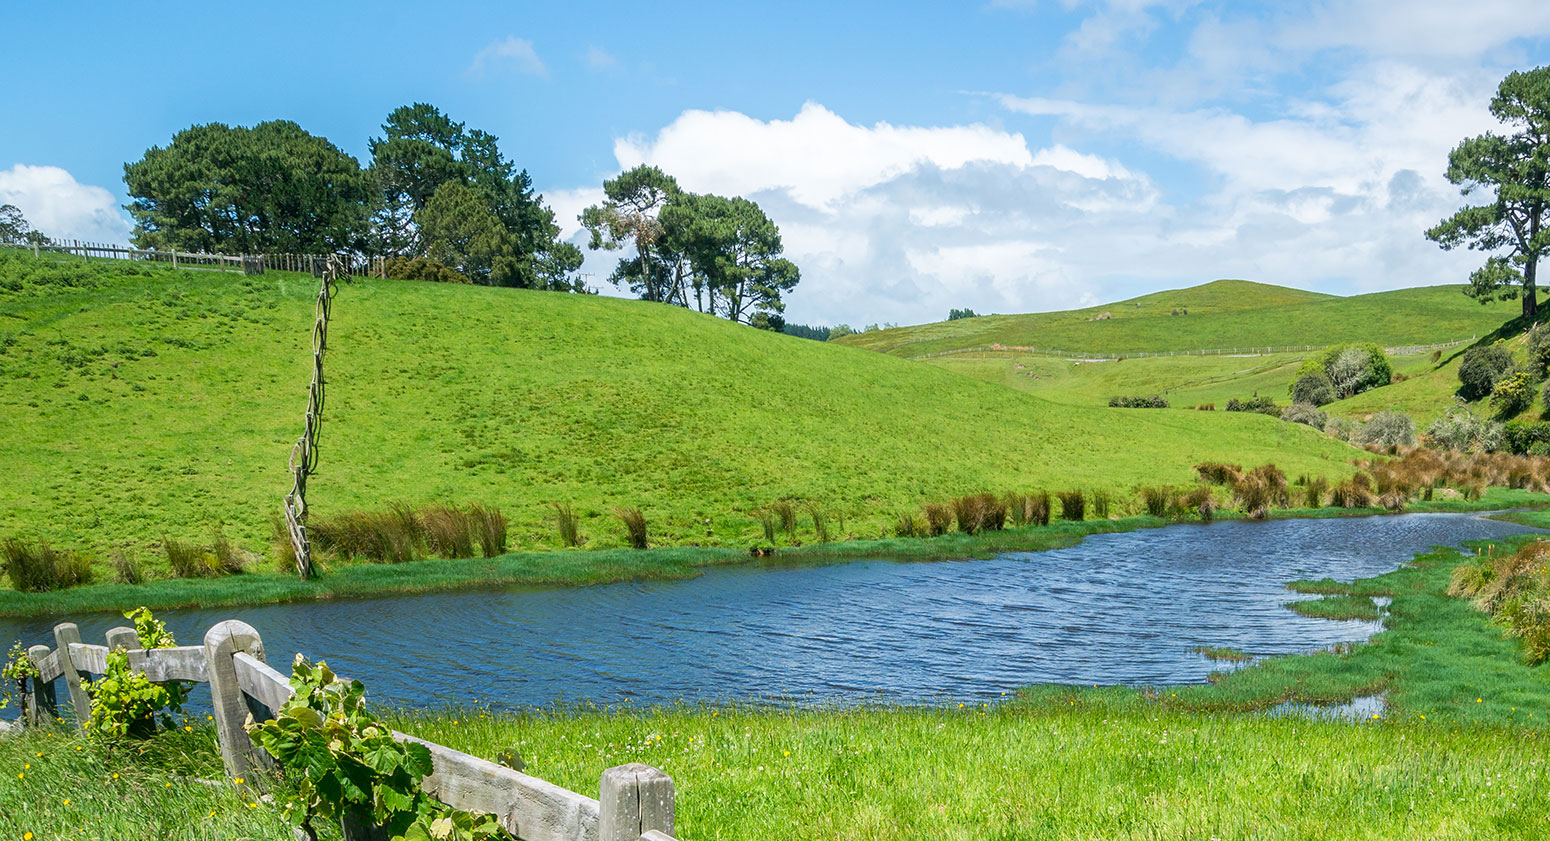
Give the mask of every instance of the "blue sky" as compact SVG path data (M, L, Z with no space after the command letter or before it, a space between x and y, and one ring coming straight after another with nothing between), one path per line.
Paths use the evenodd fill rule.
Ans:
M1418 233L1459 202L1440 174L1452 144L1492 126L1484 105L1504 73L1550 63L1550 3L1478 1L1461 17L1452 2L1363 0L1271 4L1075 0L973 4L437 4L429 13L410 3L214 4L25 4L7 12L8 30L36 36L7 40L0 71L10 81L0 133L0 194L54 236L126 240L122 165L192 123L292 119L366 161L366 142L393 106L423 100L500 137L573 233L575 212L596 198L602 179L643 160L661 165L691 189L754 197L780 224L805 280L790 298L789 318L812 323L939 320L953 306L1005 312L1065 308L1228 275L1341 293L1460 280L1479 258L1440 252ZM592 254L584 271L606 275L607 257Z

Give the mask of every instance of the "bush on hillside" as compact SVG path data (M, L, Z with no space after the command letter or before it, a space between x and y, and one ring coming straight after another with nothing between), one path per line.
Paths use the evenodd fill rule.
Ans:
M1498 418L1505 419L1514 417L1533 405L1535 394L1534 385L1527 371L1519 371L1508 375L1499 380L1492 388L1490 403L1493 412Z
M1159 395L1149 396L1112 396L1107 404L1111 407L1126 408L1169 408L1169 400Z
M1328 420L1324 428L1324 432L1332 437L1342 441L1351 441L1360 426L1347 417L1335 417Z
M1527 349L1528 365L1531 374L1536 377L1543 377L1550 372L1550 322L1540 322L1532 327L1528 332L1526 345Z
M1425 434L1434 447L1462 452L1476 451L1483 452L1493 451L1503 443L1503 424L1481 418L1465 406L1457 405L1450 408L1427 427Z
M1409 416L1396 410L1384 410L1362 425L1354 437L1360 443L1365 445L1404 446L1413 446L1416 440L1414 422Z
M1498 342L1491 345L1473 347L1466 351L1461 362L1458 374L1460 381L1459 396L1471 402L1485 397L1491 393L1496 383L1511 373L1514 366L1511 355L1507 348Z
M1280 418L1284 421L1305 424L1322 431L1327 422L1327 414L1308 403L1294 403L1281 412Z
M1336 400L1335 391L1329 377L1323 371L1315 371L1297 377L1291 387L1291 397L1294 404L1305 404L1315 407L1323 406Z
M1240 400L1236 398L1230 398L1225 408L1227 412L1253 412L1272 415L1279 417L1281 410L1276 404L1273 398L1266 396L1258 396Z
M1537 455L1550 454L1550 422L1542 421L1526 421L1519 420L1506 422L1503 426L1501 449L1517 455L1532 454Z
M468 284L472 282L466 275L433 259L422 257L405 257L399 256L386 259L384 266L384 276L397 279Z
M1322 374L1329 380L1336 399L1342 399L1392 382L1392 368L1383 349L1375 343L1361 342L1332 345L1304 360L1293 377L1294 391L1297 381L1309 375Z

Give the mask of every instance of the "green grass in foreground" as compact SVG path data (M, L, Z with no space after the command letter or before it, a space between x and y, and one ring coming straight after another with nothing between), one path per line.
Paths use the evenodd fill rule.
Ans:
M897 512L963 493L1089 488L1129 494L1137 484L1188 482L1200 461L1276 462L1286 473L1344 478L1357 451L1302 427L1253 416L1063 406L926 366L846 347L758 331L670 306L621 299L375 279L342 287L333 310L320 470L308 487L318 516L398 502L478 502L498 506L512 519L512 549L559 548L549 502L573 504L589 549L624 545L614 506L641 507L654 544L746 547L763 536L753 512L783 497L815 503L854 537L889 533ZM315 280L286 272L252 277L110 263L55 263L0 249L0 423L8 432L0 457L0 537L25 537L95 552L103 579L114 549L138 557L152 574L166 570L159 538L206 541L218 525L237 546L265 553L305 401Z
M1292 611L1304 616L1334 620L1352 620L1375 621L1381 617L1381 610L1370 596L1344 593L1337 593L1314 599L1287 602L1285 606Z
M533 774L575 790L594 794L604 768L637 760L661 768L676 780L678 837L695 841L746 839L1077 839L1540 838L1550 823L1549 739L1543 733L1413 722L1358 725L1136 709L1029 708L1012 705L990 708L779 710L688 708L636 712L570 711L491 716L474 709L394 715L397 728L488 758L516 746ZM61 838L288 839L274 808L243 798L232 785L204 786L196 778L220 779L211 736L203 730L178 742L173 759L140 761L92 747L77 753L71 736L33 735L0 743L0 838ZM60 792L77 792L70 806L60 805Z
M633 580L669 580L695 577L709 567L744 564L819 564L882 559L909 561L985 558L1007 552L1031 552L1073 545L1087 535L1166 526L1174 522L1140 514L1111 520L1057 521L1046 527L1027 527L970 535L955 532L933 538L895 538L851 541L782 548L772 557L754 558L740 548L672 547L640 551L627 549L544 551L512 554L492 559L426 560L397 564L357 564L328 569L320 580L302 581L287 573L259 572L220 578L155 580L139 585L104 583L36 594L0 588L0 616L68 617L95 611L119 611L145 606L158 610L181 607L231 606L517 586L581 586ZM1492 488L1479 500L1416 502L1409 510L1437 512L1486 510L1546 504L1547 496L1520 490ZM1275 509L1272 518L1383 515L1379 509ZM1240 512L1221 511L1218 520L1242 517Z

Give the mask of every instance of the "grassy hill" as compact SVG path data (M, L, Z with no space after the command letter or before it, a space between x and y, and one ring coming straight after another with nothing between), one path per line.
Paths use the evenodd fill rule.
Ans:
M1129 489L1142 482L1184 482L1198 460L1275 461L1290 473L1344 474L1355 451L1304 428L1259 416L1070 407L881 354L761 332L668 306L618 299L374 279L342 288L334 310L320 472L309 486L314 507L321 515L399 501L478 501L501 506L512 519L514 549L555 545L549 502L575 504L590 547L623 543L613 506L640 506L650 521L654 543L746 544L760 533L749 512L782 497L812 502L847 520L844 532L873 536L888 528L896 511L956 493L1074 487ZM285 467L304 405L315 280L279 272L253 277L104 263L40 262L17 252L0 252L0 421L8 432L0 457L0 537L24 536L97 549L121 548L151 561L160 535L200 539L220 525L233 540L256 550L268 544L269 520L289 482Z
M1483 306L1462 294L1457 286L1420 287L1348 297L1338 297L1237 280L1222 280L1190 288L1163 292L1097 307L1059 312L986 316L854 334L835 341L851 346L906 357L998 344L1080 352L1119 354L1130 352L1315 345L1320 346L1359 338L1390 346L1443 343L1487 334L1518 314L1516 302L1497 302Z

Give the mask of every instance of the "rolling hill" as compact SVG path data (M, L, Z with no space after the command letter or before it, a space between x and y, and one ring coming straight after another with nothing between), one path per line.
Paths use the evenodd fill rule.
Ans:
M762 332L672 307L632 300L376 279L343 287L334 308L320 472L310 484L313 506L322 514L405 501L478 501L501 506L512 519L515 549L555 545L548 503L573 503L592 547L623 543L613 506L640 506L650 521L654 543L745 544L760 533L749 512L782 497L811 502L846 520L845 532L876 535L888 529L897 511L948 495L983 490L1093 488L1129 490L1140 482L1185 482L1198 460L1275 461L1290 473L1345 474L1355 451L1305 428L1258 416L1066 406L887 355ZM299 428L309 368L308 344L315 280L282 272L250 277L102 262L56 262L0 251L0 421L8 431L0 459L0 537L22 536L154 559L160 536L203 538L215 527L249 549L267 547L270 519L288 483L285 460Z
M1210 349L1325 345L1359 338L1388 346L1445 343L1487 334L1518 314L1516 302L1497 302L1483 306L1462 294L1457 286L1419 287L1347 297L1339 297L1238 280L1221 280L1185 289L1168 291L1087 309L1014 315L992 315L860 333L834 341L896 356L911 357L997 344L1084 353L1116 354Z

